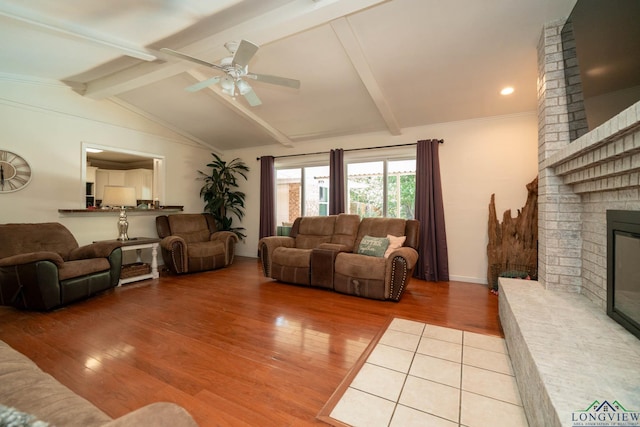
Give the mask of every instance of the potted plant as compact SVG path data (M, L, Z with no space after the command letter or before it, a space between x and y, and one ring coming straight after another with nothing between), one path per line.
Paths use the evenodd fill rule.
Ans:
M245 193L237 190L238 186L238 180L241 175L246 181L249 168L241 159L236 158L227 163L221 159L217 154L212 153L214 160L207 165L212 171L208 174L199 170L200 178L205 182L200 191L201 196L205 202L205 206L204 210L212 214L216 222L217 229L220 231L230 231L236 234L241 241L247 236L242 232L246 229L242 227L232 227L233 215L240 220L244 217L245 201Z

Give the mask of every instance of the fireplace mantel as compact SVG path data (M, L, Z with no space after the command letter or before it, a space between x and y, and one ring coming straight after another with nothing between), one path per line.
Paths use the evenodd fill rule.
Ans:
M570 185L576 194L640 187L640 127L640 103L637 103L593 131L586 134L541 162L540 168L553 168L556 176L562 177L564 184Z

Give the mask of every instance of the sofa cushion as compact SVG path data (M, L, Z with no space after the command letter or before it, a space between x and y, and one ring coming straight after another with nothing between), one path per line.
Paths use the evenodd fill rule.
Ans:
M79 246L75 238L67 228L59 223L39 223L35 224L25 223L23 224L4 224L0 225L0 240L3 244L0 247L0 258L8 257L13 255L34 252L43 252L45 251L58 253L66 261L70 252Z
M405 235L406 220L399 218L381 218L378 217L374 218L363 218L360 224L355 244L355 247L359 247L360 242L364 236L385 237L389 234L396 236L401 236Z
M279 247L274 250L272 258L272 262L279 265L297 268L297 267L308 268L310 265L310 259L312 251L311 249L288 248L284 247Z
M195 242L201 242L208 241L211 234L208 227L206 219L202 214L182 214L178 215L169 215L168 220L172 235L179 236L183 238L187 244Z
M334 232L331 238L331 244L343 245L343 250L349 251L353 251L355 240L360 223L360 219L359 215L351 214L338 214L335 224Z
M93 258L91 259L87 259L71 261L68 261L58 268L58 279L61 281L77 277L84 276L98 272L110 270L110 264L108 258Z
M296 238L296 248L303 249L311 249L315 248L324 243L329 243L331 240L331 236L327 236L305 235L299 234Z
M298 232L295 237L296 247L302 249L311 249L316 247L323 243L330 243L332 237L336 220L336 216L314 216L300 218Z
M387 259L380 257L374 257L350 253L339 253L336 258L335 263L335 272L344 276L349 277L365 279L384 279L386 272L386 265Z
M374 237L366 235L362 239L359 244L357 252L358 254L376 257L383 257L387 248L389 245L389 239L385 237Z
M333 234L336 218L335 216L312 216L310 217L302 217L300 221L298 232L299 234L331 236Z
M217 254L225 254L225 246L223 242L219 241L207 241L205 242L191 243L187 248L189 258L190 257L195 257L200 258L204 257L213 256Z

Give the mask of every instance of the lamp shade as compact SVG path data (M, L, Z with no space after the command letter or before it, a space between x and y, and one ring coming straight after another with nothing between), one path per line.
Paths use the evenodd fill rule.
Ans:
M102 206L122 207L129 206L137 206L137 201L134 187L114 186L104 186L104 190L102 202Z

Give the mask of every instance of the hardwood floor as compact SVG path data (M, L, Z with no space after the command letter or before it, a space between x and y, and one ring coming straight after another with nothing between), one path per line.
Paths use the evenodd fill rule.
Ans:
M502 336L498 315L498 298L489 293L486 286L457 282L429 282L413 279L399 303L370 300L321 290L278 283L264 277L256 259L238 257L230 268L183 276L164 276L159 279L129 284L82 302L48 313L21 312L7 307L0 307L0 338L35 361L41 368L115 418L154 401L173 401L185 407L202 427L222 425L241 426L275 426L324 425L315 417L375 335L392 315L469 331Z

